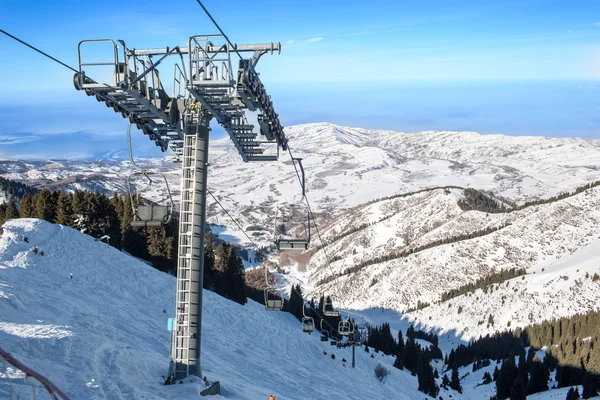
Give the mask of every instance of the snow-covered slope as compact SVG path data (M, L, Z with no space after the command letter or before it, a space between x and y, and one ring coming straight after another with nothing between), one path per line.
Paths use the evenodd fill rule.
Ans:
M447 338L452 343L455 338L466 340L484 335L492 330L503 330L526 326L536 322L564 317L597 309L600 305L600 280L593 281L594 274L600 275L600 234L595 234L585 246L558 259L552 257L529 268L529 274L523 277L515 278L499 284L491 285L485 293L482 289L415 311L409 314L409 319L436 331L441 335L452 332ZM488 326L488 319L491 314L493 319L493 326Z
M73 229L33 219L7 221L0 239L0 344L18 359L49 378L73 399L176 399L197 397L198 384L162 386L161 382L167 368L169 335L166 329L168 316L174 309L175 279ZM287 313L267 312L254 301L242 306L205 291L202 340L203 373L211 380L220 380L224 399L266 399L271 392L279 399L317 399L342 397L352 399L424 399L424 395L416 390L416 378L391 367L392 358L379 355L372 359L363 351L357 351L357 369L351 369L342 359L350 360L350 349L337 349L319 341L319 336L302 334L299 322ZM376 380L372 371L379 361L391 369L391 375L385 384ZM32 389L23 383L23 379L12 379L14 391L28 397ZM0 378L0 399L9 394L8 380ZM330 358L331 352L335 353L335 360ZM37 246L37 254L31 250Z
M530 207L509 213L488 214L476 211L461 211L456 202L461 190L432 190L405 197L380 201L349 210L330 220L322 232L328 246L315 252L310 261L301 271L293 269L311 292L331 294L339 306L357 310L362 314L370 309L383 308L403 312L420 302L434 304L430 307L409 314L408 319L438 332L454 332L448 340L458 337L465 340L483 334L586 311L598 306L600 299L600 281L592 282L593 273L600 273L600 266L597 254L600 244L600 189L596 187L560 201ZM469 297L463 297L438 304L441 294L477 280L498 270L523 267L528 273L524 280L516 279L485 295L480 290ZM431 247L400 258L392 255L434 243ZM487 325L488 314L494 315L495 325ZM470 235L487 229L488 233L475 237Z
M517 201L551 196L588 182L600 179L600 141L569 138L517 137L498 135L481 135L471 132L432 132L406 133L343 127L325 123L288 126L286 130L294 156L303 158L306 171L308 195L316 212L329 214L350 208L379 197L415 191L427 187L451 185L491 190ZM278 162L243 163L229 139L212 140L209 155L209 187L244 226L260 224L271 229L277 203L298 201L300 193L294 170L287 154L283 153ZM125 177L130 163L111 159L81 163L68 161L28 162L0 162L0 175L34 184L64 189L104 189L109 192L126 190ZM152 166L166 172L177 199L180 177L179 165L166 158L139 160L139 164ZM215 224L232 225L209 197L209 221ZM146 197L164 198L164 187L158 186L142 188Z

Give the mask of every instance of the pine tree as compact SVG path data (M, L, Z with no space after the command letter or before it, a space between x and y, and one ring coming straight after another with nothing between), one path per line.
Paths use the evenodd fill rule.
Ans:
M246 304L247 300L245 291L244 268L241 258L236 255L234 246L228 244L227 251L223 274L224 274L224 280L225 296L241 304ZM303 306L302 300L300 305Z
M571 387L567 393L566 399L564 400L580 400L580 394L578 388L575 388Z
M417 368L418 390L435 398L439 390L435 382L432 368L427 357L421 356L419 359L419 364Z
M502 367L500 368L496 382L496 390L498 399L502 400L506 399L510 396L513 384L515 380L517 375L517 371L514 362L514 357L511 356L503 362Z
M416 372L416 370L418 363L419 353L417 345L412 337L408 337L405 344L404 351L402 359L403 364L405 368L412 372Z
M462 393L462 388L460 382L458 371L456 367L452 369L450 387L451 388L459 392L460 393Z
M72 213L70 201L69 196L63 192L59 192L56 210L56 218L55 223L70 226L72 223Z
M446 388L449 387L450 383L450 379L449 381L447 374L444 374L442 380L442 387Z
M402 356L398 355L397 355L394 362L393 366L398 369L403 370L404 368L403 360Z
M521 376L518 376L516 380L514 382L512 386L510 396L510 400L526 400L525 388L524 383Z
M536 354L532 359L530 365L529 372L530 378L527 387L527 395L539 392L548 390L548 372L546 368Z
M581 395L583 399L587 399L598 395L598 386L597 388L599 378L591 373L586 373L583 382L583 391Z
M486 371L484 374L482 384L485 385L490 384L492 382L492 378L489 373L489 372Z
M55 220L56 207L52 192L47 189L43 189L40 193L35 196L34 212L34 216L40 219L45 220L49 222L54 222Z
M204 274L203 285L204 289L215 291L215 259L214 244L212 236L210 232L206 232L204 242Z
M6 204L4 203L0 203L0 228L3 223L4 223L6 219L5 216L6 208Z
M292 285L292 291L290 295L289 308L289 312L293 314L297 319L301 320L303 316L303 312L304 302L302 296L302 291L300 285Z
M20 217L19 211L17 208L16 203L14 199L10 199L12 200L9 200L6 206L5 214L5 218L6 220L11 219L15 219Z
M24 195L21 199L19 203L20 207L20 214L21 218L30 218L34 217L34 215L32 207L32 200L30 195Z

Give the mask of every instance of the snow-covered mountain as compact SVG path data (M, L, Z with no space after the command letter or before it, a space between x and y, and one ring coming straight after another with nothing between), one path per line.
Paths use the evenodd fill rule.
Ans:
M585 250L600 234L599 194L597 188L557 202L530 207L509 213L492 214L461 210L457 203L464 187L489 190L519 204L534 199L550 197L600 179L600 141L571 138L517 137L478 134L470 132L434 132L404 133L343 127L322 123L285 128L294 157L302 157L307 179L307 192L327 246L314 252L310 261L285 257L280 260L309 293L328 292L339 304L368 314L371 309L384 308L401 312L421 302L435 303L443 292L474 281L500 269L522 267L532 274L557 262L570 263L566 257L572 253ZM262 226L265 230L254 238L262 245L269 242L277 204L299 201L300 191L292 163L284 153L278 162L244 164L228 139L212 141L210 151L209 187L243 227ZM90 163L65 161L0 163L0 176L56 188L124 191L128 162L111 159ZM504 294L506 303L533 296L531 302L539 302L540 310L525 314L499 310L496 320L511 319L514 326L583 310L599 298L595 283L580 296L568 296L566 307L553 310L532 281L529 275L523 282L527 292L509 290ZM469 336L507 326L479 324L480 316L464 320L468 314L457 315L457 307L445 305L451 328L432 314L438 305L409 315L417 322L437 330L454 329ZM231 240L246 243L245 238L217 205L208 197L208 222L220 226L215 231ZM169 159L146 159L138 162L165 171L176 198L179 184L179 166ZM454 243L433 247L409 256L385 261L376 258L442 241L451 239ZM160 182L149 188L139 181L144 196L164 199L166 189ZM368 203L375 199L440 186L457 186L449 190L426 190L416 194ZM547 293L558 295L562 287L552 274ZM484 300L472 308L474 314L487 313ZM349 274L343 271L361 264L369 264ZM487 229L492 232L476 238L467 238ZM320 245L318 238L313 234L313 244ZM467 240L454 240L462 234Z
M346 209L376 198L436 186L452 185L489 190L517 201L546 197L568 190L583 183L600 179L600 140L588 140L573 138L517 137L498 135L482 135L471 132L432 132L406 133L342 127L326 123L290 126L286 130L294 156L302 158L307 174L307 190L316 210L339 210ZM287 154L282 154L279 162L243 163L229 139L212 140L209 155L209 186L217 193L231 200L231 205L244 209L269 204L269 198L281 202L293 201L300 193L293 168ZM11 179L22 180L41 186L49 184L65 189L104 188L108 191L125 189L125 175L131 164L111 154L107 158L94 162L84 162L52 160L46 162L0 161L0 175ZM148 165L167 172L173 188L179 185L179 164L173 163L173 157L139 160L139 164Z
M500 329L512 328L594 309L600 299L600 281L592 281L593 273L600 273L596 252L600 246L600 189L595 187L568 198L547 204L537 205L508 213L489 214L477 211L463 211L456 205L462 191L437 189L405 197L379 201L347 211L330 221L322 233L328 245L316 251L309 263L296 272L315 293L329 293L345 307L360 310L383 307L400 313L420 303L433 303L430 307L409 314L408 319L439 332L454 330L464 340ZM495 286L496 290L484 295L480 289L475 294L439 303L441 294L501 270L522 267L529 274ZM480 321L487 321L488 314L493 314L496 324L490 326ZM408 250L424 248L412 254ZM405 251L405 256L397 256Z
M32 219L6 221L0 241L0 344L20 361L47 377L72 399L177 399L197 397L199 385L189 383L163 386L162 382L168 366L169 342L167 319L175 309L175 278L70 228ZM368 398L421 400L425 397L417 388L416 377L392 367L393 358L377 354L375 359L360 349L356 354L356 369L350 368L351 350L331 347L328 342L320 342L318 334L309 335L302 332L301 325L290 313L265 311L264 307L252 301L243 306L205 290L203 308L202 357L203 372L209 379L221 381L221 394L216 399L267 399L272 392L279 399L328 399L340 397L359 400ZM10 398L12 382L13 398L30 398L32 389L14 370L7 371L9 378L1 370L0 398ZM373 371L378 362L388 366L391 374L384 385L375 378ZM38 388L36 398L45 398Z

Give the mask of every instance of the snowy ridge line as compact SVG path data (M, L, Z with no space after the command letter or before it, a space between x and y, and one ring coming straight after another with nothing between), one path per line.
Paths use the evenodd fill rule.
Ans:
M450 186L443 186L433 187L411 192L399 194L383 198L378 199L361 204L354 208L353 211L362 209L370 205L385 201L392 200L398 198L410 197L410 196L432 191L443 189L458 189L463 190L467 189L463 187L448 185ZM318 251L325 246L330 245L352 234L382 222L394 216L394 212L388 215L383 217L379 220L372 222L362 224L357 227L333 237L327 242L315 247L315 251Z
M466 235L462 234L457 236L436 240L414 248L393 250L389 253L369 260L363 261L338 273L337 276L330 276L317 282L317 285L328 283L342 276L357 272L368 266L388 261L404 258L416 253L443 245L456 243L488 235L512 225L509 221L499 226L486 228L472 232Z
M48 379L34 370L28 367L19 361L1 347L0 348L0 358L5 362L24 372L26 377L32 377L42 384L50 396L54 399L58 399L59 397L63 400L69 400L69 398ZM9 383L10 386L10 380Z
M438 186L426 188L419 190L405 193L395 194L390 196L374 199L365 203L358 205L357 208L362 207L373 204L383 201L391 200L393 199L406 197L417 194L430 191L442 189L454 189L465 190L466 188L461 186L449 185L444 186Z
M499 226L486 228L466 234L461 234L453 237L438 239L417 247L406 249L407 248L393 250L386 254L364 261L362 261L337 273L330 275L317 281L317 286L332 282L343 276L360 271L362 268L384 262L407 257L412 254L439 246L456 243L467 240L488 235L498 231L511 225L510 221ZM525 203L515 208L495 213L497 214L507 214L516 211L521 211L531 207L557 202L577 195L595 187L600 186L600 181L595 181L582 186L577 187L574 191L567 191L553 197ZM346 237L365 229L380 223L394 216L392 212L391 214L384 217L376 221L362 224L333 238L327 245L330 245ZM391 196L390 199L399 198L422 193L452 187L448 186L427 189L396 196ZM357 207L358 211L359 210L369 205L388 200L380 200L364 204ZM326 258L332 262L344 259L340 255L331 259ZM453 188L465 190L464 188L454 186ZM322 248L317 246L316 251Z
M517 207L507 203L511 208L504 211L497 211L496 214L504 214L523 210L529 207L544 204L548 204L574 196L591 188L600 186L600 181L595 181L585 185L577 187L572 191L564 192L549 198L526 202ZM359 210L369 205L384 201L407 197L418 194L443 189L453 189L466 190L467 188L459 186L450 185L446 186L441 186L433 187L411 192L394 195L373 200L356 206L353 210ZM357 227L333 237L327 243L315 247L315 251L319 250L324 246L330 245L352 234L391 218L394 214L390 214L377 221L368 223L362 224ZM506 202L506 199L500 199L481 190L482 194L497 202ZM465 208L463 211L467 211Z

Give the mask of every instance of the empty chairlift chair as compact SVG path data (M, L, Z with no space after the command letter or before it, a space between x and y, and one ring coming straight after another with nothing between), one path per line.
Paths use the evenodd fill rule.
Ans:
M283 307L284 301L281 290L274 287L269 286L264 290L264 294L265 306L267 311L280 311Z
M320 340L323 341L328 341L329 339L329 332L326 326L327 324L325 320L323 319L322 318L320 325L321 336Z
M128 180L128 187L133 213L133 219L130 226L137 227L146 227L166 225L171 221L173 210L173 203L171 194L166 176L164 174L146 170L139 170L141 171L136 171L129 175ZM137 202L133 191L131 179L136 175L144 175L150 179L149 176L154 175L161 176L164 181L167 190L168 202L166 205L150 204L139 204L139 197Z
M306 201L305 192L305 173L300 158L292 158L293 162L299 165L301 173L301 177L300 181L302 190L302 198L298 203L278 208L275 219L274 239L275 245L278 250L284 250L295 249L308 250L310 243L310 227L311 223L310 210Z
M284 300L282 291L272 285L269 281L268 270L265 266L265 281L267 286L264 290L264 303L267 311L278 311L282 310L284 304Z
M306 315L306 304L303 308L303 312L302 325L303 332L312 333L314 330L314 320L313 318Z
M340 312L333 309L333 304L331 299L329 298L325 298L323 305L323 313L325 316L336 317L340 316Z
M349 336L353 334L354 332L354 327L352 323L349 319L349 317L345 320L341 320L338 325L338 331L339 335L344 336Z
M278 250L288 250L293 249L308 250L310 243L310 214L306 206L301 203L282 207L277 210L275 221L275 245Z

